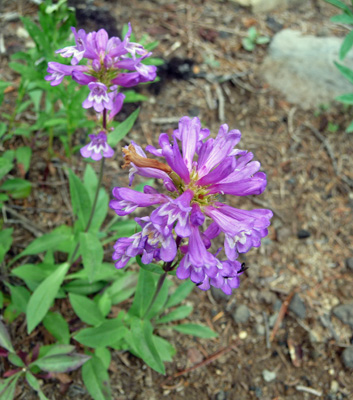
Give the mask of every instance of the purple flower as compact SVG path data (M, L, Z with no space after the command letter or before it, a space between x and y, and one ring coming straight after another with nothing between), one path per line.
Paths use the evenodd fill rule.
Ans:
M101 157L109 158L113 156L114 152L112 148L108 145L107 140L107 135L102 131L95 135L89 135L91 142L79 150L81 154L85 158L91 157L95 162L103 158Z
M49 62L48 65L47 72L50 74L44 77L45 81L50 81L51 86L55 86L60 84L65 76L70 76L75 68L76 67L64 65L56 62Z
M252 161L254 154L234 148L240 140L241 135L238 130L229 130L227 124L221 125L216 139L208 138L210 131L201 128L201 124L198 118L183 117L179 123L179 127L174 133L172 143L167 134L161 134L159 138L160 149L149 146L145 149L155 156L161 158L164 162L148 158L141 148L134 143L124 149L125 165L130 167L130 183L135 174L162 179L165 187L169 192L168 196L160 194L157 190L147 186L144 193L139 193L129 189L115 188L113 192L115 198L110 205L120 216L133 212L137 207L157 206L147 218L138 220L144 222L138 246L139 254L144 254L142 261L161 260L168 263L168 269L178 253L180 262L176 272L179 279L191 279L201 290L207 290L211 286L221 288L227 295L239 286L239 277L243 271L240 263L237 259L238 255L261 245L261 241L268 233L272 211L264 209L246 210L238 209L218 201L217 196L222 193L240 196L261 194L266 186L266 175L258 170L262 167L258 161ZM212 240L220 235L224 236L224 247L211 251ZM221 251L226 256L226 260L220 261ZM127 238L117 240L127 244Z
M73 33L75 38L76 46L69 46L62 49L56 51L56 53L61 54L62 57L66 58L74 56L72 57L71 64L76 66L83 57L86 49L86 32L82 29L81 29L77 32L75 28L71 26L71 29Z
M89 108L93 107L97 113L103 112L104 108L110 110L113 108L113 102L111 96L109 96L107 87L103 84L99 82L90 82L88 85L90 92L86 100L82 104L83 108Z

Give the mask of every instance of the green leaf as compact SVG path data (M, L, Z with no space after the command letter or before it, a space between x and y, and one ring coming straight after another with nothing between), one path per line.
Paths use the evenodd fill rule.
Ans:
M111 300L112 304L117 304L125 300L131 296L135 292L136 288L137 278L137 274L132 271L126 271L124 275L118 278L106 291Z
M155 281L154 276L150 273L143 269L140 269L139 274L138 283L137 285L133 303L129 311L129 315L140 317L143 317L152 299L154 294L156 285L155 286Z
M74 338L76 340L80 343L89 347L96 348L110 346L126 335L128 331L121 320L117 319L112 319L104 321L100 326L92 328L87 328L82 330L75 335Z
M55 271L38 286L32 295L29 301L27 309L27 330L30 334L36 326L40 323L45 316L53 302L56 296L68 270L71 264L67 263L64 263L58 267Z
M346 94L339 96L338 96L334 99L345 104L352 105L353 105L353 93L348 93L350 94Z
M187 280L181 284L174 292L169 298L166 304L166 308L169 308L174 306L180 303L181 302L188 296L195 286L195 284L189 280Z
M154 263L148 264L143 264L140 256L137 256L136 259L137 264L143 269L149 272L154 273L160 275L164 274L164 271L161 265L157 264L152 264Z
M153 338L155 346L157 350L162 361L167 362L171 362L173 357L176 353L176 351L174 347L166 340L157 335L153 335Z
M0 187L0 191L4 191L9 192L14 199L19 199L28 197L31 191L32 186L30 182L26 180L19 178L15 178L13 179L9 179L3 183Z
M83 279L77 279L63 286L63 289L68 292L74 293L82 295L86 295L98 292L99 291L104 287L107 285L103 282L97 282L91 283L87 280Z
M336 7L344 11L350 15L352 15L352 13L348 6L342 2L338 0L324 0L328 3L331 4Z
M0 160L0 179L2 179L7 173L11 171L14 165L13 165L12 161L4 157L1 157Z
M349 68L345 66L341 65L336 62L334 62L334 63L341 73L349 82L353 84L353 71Z
M14 352L14 348L13 348L9 334L6 327L0 319L0 347L2 347L11 352Z
M127 273L132 273L132 271L123 270L119 270L115 268L114 268L112 263L103 262L100 268L95 275L94 281L96 282L101 280L109 282L124 276L126 272ZM83 269L82 269L77 272L68 275L66 279L82 279L87 280L87 271Z
M82 321L90 325L94 325L95 326L100 324L104 319L104 317L98 307L96 303L92 300L84 296L78 295L70 292L69 296L70 302L75 312Z
M98 183L98 178L93 168L93 167L89 164L88 163L85 169L83 181L84 185L86 188L92 203L94 199L96 190Z
M4 122L0 122L0 138L6 133L7 129L7 124ZM0 106L1 104L1 93L0 95Z
M353 120L347 128L346 127L346 132L349 133L353 132Z
M99 357L103 364L105 369L108 369L111 361L111 353L108 348L104 347L100 347L100 348L95 349L95 354L98 358Z
M43 320L43 324L48 331L54 336L58 343L65 344L69 344L70 340L70 333L68 324L64 317L60 314L56 312L48 312Z
M27 305L30 297L30 293L29 292L25 287L21 286L13 286L9 284L7 284L11 292L11 302L15 310L19 312L26 313Z
M158 324L170 322L176 320L184 319L185 318L192 312L193 308L192 306L181 306L160 318L157 321Z
M82 232L87 225L91 209L91 202L87 191L85 187L79 178L73 173L71 169L69 171L69 178L70 192L73 209L75 215L77 215L81 225Z
M13 231L13 228L7 228L9 229L4 229L0 231L0 264L3 261L6 254L11 247L11 246L13 239L12 235Z
M145 320L141 320L137 318L133 318L131 321L131 335L127 335L126 339L130 345L132 343L133 349L144 362L156 371L162 374L165 374L165 368L160 356L156 348L154 340L152 333L153 332L153 328L150 321Z
M124 103L132 103L140 101L145 101L149 98L139 93L137 93L133 90L126 90L128 91L124 91L125 96Z
M0 290L0 309L3 308L4 302L4 297L2 292Z
M43 346L40 349L40 358L44 357L45 356L49 356L61 354L69 354L74 352L75 348L75 346L67 344L53 344L55 345Z
M253 26L248 29L248 37L250 41L254 43L258 35L258 33L255 27Z
M17 164L22 164L24 169L24 172L27 172L29 168L30 164L31 156L32 156L32 152L31 148L27 146L23 146L16 149L16 154Z
M111 298L110 297L106 290L101 296L99 293L98 297L96 297L95 301L97 301L97 304L99 309L104 317L105 317L109 314L112 304Z
M85 385L88 391L94 400L112 400L108 373L104 365L99 357L93 355L91 359L83 365L82 370L82 378Z
M36 391L38 395L40 400L48 400L48 399L41 390L40 385L36 377L32 375L33 374L29 371L27 371L25 376L27 382L32 389Z
M353 45L353 30L347 34L340 48L339 56L340 60L343 60L352 47Z
M246 37L242 39L242 44L244 49L248 51L253 51L255 47L254 41L253 43L249 38Z
M191 335L202 338L213 338L218 337L218 334L206 326L194 324L182 324L178 325L170 326L170 328L182 333Z
M88 280L91 284L94 280L94 277L96 272L99 268L102 263L103 259L103 248L96 234L89 232L80 232L80 241L81 251L83 262L84 267L87 271Z
M11 274L20 278L26 282L27 286L31 287L33 282L40 282L47 278L50 274L54 272L58 265L42 263L40 264L25 264L12 270L11 269Z
M77 369L81 367L84 363L90 359L90 356L82 354L72 353L74 354L67 354L47 355L34 361L31 365L36 365L41 369L48 372L69 372Z
M72 235L71 229L70 229L64 225L57 228L51 232L43 235L37 238L29 244L29 245L17 258L27 255L31 255L52 250L63 250L60 248L62 244L66 248L68 242L72 241L73 236Z
M93 215L91 224L89 230L91 232L98 232L105 219L108 213L109 197L106 192L103 188L100 188L97 201L97 205L95 211Z
M23 361L18 355L14 353L10 353L8 356L8 360L14 365L18 367L24 367L25 365Z
M113 147L115 147L118 143L121 140L127 135L132 128L139 114L140 109L138 108L124 121L118 125L118 126L113 132L109 133L108 138L108 144Z
M0 399L3 400L13 400L14 398L16 385L21 373L18 373L9 378L4 381L4 386L0 386Z
M256 39L256 44L262 45L260 44L266 44L270 42L270 38L265 36L261 36Z
M348 24L353 24L353 17L349 15L345 14L340 14L342 15L336 15L330 18L330 21L335 23Z

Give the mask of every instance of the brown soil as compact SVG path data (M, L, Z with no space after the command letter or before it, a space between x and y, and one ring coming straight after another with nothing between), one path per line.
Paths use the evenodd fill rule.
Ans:
M113 399L260 399L264 400L287 399L353 399L352 370L345 369L340 355L352 340L352 330L332 315L333 308L352 299L353 273L345 266L345 259L352 257L353 209L352 187L346 182L353 177L353 137L343 131L351 119L339 104L333 103L327 111L306 111L285 101L283 97L262 82L257 72L266 53L266 46L258 46L251 54L242 49L241 42L249 26L254 26L263 34L273 37L275 28L292 28L308 34L343 36L347 31L329 22L329 17L336 13L334 8L322 2L308 0L302 7L281 11L274 11L267 15L254 15L231 0L227 1L99 1L93 4L114 18L112 24L115 29L130 21L138 38L145 32L161 43L154 53L168 61L175 57L193 60L189 73L177 77L175 67L164 68L160 83L140 88L141 92L149 96L149 101L142 104L139 120L129 138L142 144L156 144L157 134L175 129L179 118L184 115L197 116L215 135L221 122L243 131L240 147L254 152L268 178L268 187L263 195L231 203L250 208L269 207L275 212L269 236L259 250L253 249L243 258L249 268L243 276L241 286L227 299L216 291L206 293L195 289L187 301L195 307L190 321L204 323L219 333L219 338L212 340L199 339L175 333L168 338L178 350L174 362L167 365L167 375L162 377L128 353L114 353L110 371ZM11 208L30 220L32 232L14 215L7 225L15 227L14 253L18 252L29 243L35 233L45 232L72 219L67 207L68 199L67 179L62 170L63 165L73 165L78 173L85 166L78 156L68 161L62 153L60 159L48 161L46 151L46 138L35 145L29 178L36 188L27 200L11 202ZM73 382L64 395L60 393L58 379L43 382L45 392L50 399L90 398L83 386L79 371L71 374ZM121 159L118 151L114 160L109 162L104 184L109 189L126 178L126 172L120 169ZM29 340L24 337L24 324L21 316L12 324L11 331L16 334L15 345L29 345L29 341L48 340L40 327ZM8 30L4 30L5 46L13 52L24 46L24 40L17 36L17 29L21 24L19 20L8 23ZM23 15L36 16L36 6L31 3L6 1L2 12L16 11ZM306 318L301 318L286 308L294 292L299 293L306 306ZM247 305L251 316L246 323L236 324L233 318L234 309L241 304ZM2 79L13 81L16 89L19 77L7 67L8 53L0 61ZM25 384L18 391L17 399L31 399L33 395ZM4 112L10 111L16 94L15 90L6 97ZM278 328L272 328L278 309L284 318ZM264 370L275 372L275 379L269 382L264 381ZM302 228L311 234L305 239L298 239L298 233ZM119 118L124 118L135 107L128 105ZM95 21L91 16L89 29L102 28ZM329 130L330 123L338 124L339 130L334 133ZM333 152L327 152L326 141ZM166 124L161 118L171 118ZM196 365L191 372L184 371Z

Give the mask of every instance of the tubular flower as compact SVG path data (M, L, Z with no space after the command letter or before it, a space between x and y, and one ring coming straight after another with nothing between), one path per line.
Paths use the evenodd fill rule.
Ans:
M107 140L107 135L102 131L95 135L88 135L91 140L89 144L80 149L80 154L81 152L82 157L87 158L91 157L94 161L98 161L102 159L102 157L109 158L113 156L114 152L112 148L108 145Z
M210 131L201 128L201 124L198 118L183 117L179 122L179 128L173 133L171 142L167 134L162 133L159 138L159 149L148 145L146 150L163 161L148 158L141 148L134 143L124 149L125 167L130 167L130 185L136 173L148 177L162 179L168 194L161 194L150 186L145 186L143 194L126 188L115 188L110 206L119 215L128 215L138 207L156 206L149 217L135 219L142 226L142 231L129 238L121 238L116 242L114 257L117 269L123 267L132 256L141 255L143 263L162 260L170 266L172 262L179 263L176 274L179 279L189 279L201 289L206 290L212 286L222 289L224 293L229 294L239 286L239 277L244 270L237 258L240 253L245 253L253 247L259 247L262 239L268 234L268 227L273 214L271 210L257 209L249 211L238 209L218 201L218 194L229 194L235 196L257 195L264 191L267 183L265 174L259 171L261 164L252 160L254 154L234 148L240 142L241 134L238 130L229 130L227 124L221 125L216 139L208 138ZM211 250L212 240L220 235L223 237L224 246L215 251ZM222 251L226 258L222 260L220 255Z
M104 29L87 33L82 28L77 32L75 28L71 28L75 39L75 45L55 51L66 59L72 57L70 66L54 62L50 62L47 70L49 74L45 79L53 86L60 84L65 76L70 76L81 85L88 85L91 91L88 97L83 103L84 108L92 107L100 114L104 108L111 110L111 118L116 114L118 107L114 107L113 100L117 95L117 85L125 87L131 87L143 82L153 81L156 77L156 66L144 64L144 60L152 55L141 44L130 42L132 30L129 22L129 28L123 40L117 37L108 38L108 34ZM82 60L86 60L86 65L77 65ZM118 101L118 105L124 99L120 97Z

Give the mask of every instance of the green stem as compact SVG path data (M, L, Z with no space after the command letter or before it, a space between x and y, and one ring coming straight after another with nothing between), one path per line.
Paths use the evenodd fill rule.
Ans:
M175 268L176 264L173 265L173 260L169 262L165 262L163 266L163 270L165 271L161 276L157 284L156 290L149 306L143 316L143 319L147 316L155 302L163 286L163 284L169 272L173 270ZM181 237L177 236L176 241L177 251L181 243L182 239Z

